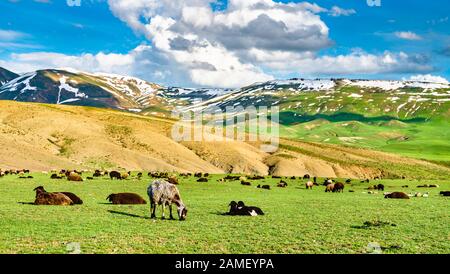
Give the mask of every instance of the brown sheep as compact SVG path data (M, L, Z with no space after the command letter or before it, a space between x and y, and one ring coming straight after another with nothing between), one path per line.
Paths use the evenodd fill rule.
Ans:
M199 182L206 182L210 181L206 178L202 177L203 178L200 178L196 181Z
M328 184L326 187L325 193L326 192L334 192L334 190L335 184Z
M344 191L345 185L342 183L338 183L340 182L334 184L333 192L339 192L337 193L341 192L344 193Z
M120 205L120 204L124 205L137 204L147 204L147 203L142 197L137 194L133 193L120 193L116 194L110 194L107 198L112 204L116 205Z
M53 194L55 194L59 193L63 194L71 199L75 205L79 205L83 204L83 202L78 196L73 193L69 192L53 192ZM40 186L35 189L36 193L36 198L38 197L38 193L47 193L43 186Z
M172 184L177 185L179 184L178 178L176 176L172 176L168 178L168 182Z
M385 198L396 199L410 199L410 198L406 193L400 192L392 192L394 193L387 194L386 193Z
M306 189L313 189L314 183L310 181L309 180L306 184Z
M111 171L109 174L111 180L115 179L120 180L122 179L121 173L117 171Z
M121 174L121 178L122 180L126 180L131 174L131 172L124 172L122 173Z
M83 180L81 176L78 173L72 172L67 176L68 181L79 182L83 182Z
M43 191L39 188L34 189L35 192L36 190L36 198L34 204L37 205L56 205L69 206L74 204L74 202L67 196L61 193L50 193Z
M249 182L241 181L241 185L247 186L251 186L251 183Z

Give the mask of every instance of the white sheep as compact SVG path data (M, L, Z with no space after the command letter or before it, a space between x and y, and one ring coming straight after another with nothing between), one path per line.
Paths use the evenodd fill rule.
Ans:
M151 218L156 218L156 207L161 204L162 208L162 218L165 219L165 206L168 205L170 212L170 219L174 219L172 213L172 204L175 204L177 207L178 216L180 220L185 220L187 213L187 209L182 200L178 188L174 185L164 180L154 180L149 186L147 190L148 195L150 199L150 204Z

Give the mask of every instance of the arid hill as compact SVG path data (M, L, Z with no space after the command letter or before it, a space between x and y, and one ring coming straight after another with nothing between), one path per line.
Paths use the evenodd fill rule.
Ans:
M327 145L282 139L279 151L270 155L260 151L258 144L234 141L228 142L176 142L170 138L173 120L151 117L146 117L129 113L95 108L0 101L0 168L26 168L35 171L45 171L64 168L92 169L96 168L159 171L264 174L291 176L302 176L308 173L312 176L330 177L372 178L377 177L440 178L450 176L450 168L428 162L364 149L334 145Z

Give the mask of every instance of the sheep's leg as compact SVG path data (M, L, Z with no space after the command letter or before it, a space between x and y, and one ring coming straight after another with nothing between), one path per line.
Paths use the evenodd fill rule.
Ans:
M165 219L165 209L166 205L164 202L162 205L162 219Z
M155 215L156 211L156 204L152 202L150 203L151 205L150 204L151 210L151 217L152 219L156 218L156 213Z
M172 212L172 204L169 205L170 215L170 219L173 220L174 220L174 218Z

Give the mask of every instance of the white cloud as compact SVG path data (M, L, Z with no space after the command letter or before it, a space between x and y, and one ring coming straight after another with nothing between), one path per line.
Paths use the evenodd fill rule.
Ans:
M333 6L331 10L329 12L330 15L334 17L345 16L349 16L357 13L356 12L354 9L344 9L337 6Z
M410 31L403 31L401 32L395 32L394 35L398 38L408 40L422 40L422 37L415 33Z
M107 0L113 14L128 25L137 34L144 35L152 46L141 46L125 54L108 53L69 55L47 52L40 52L25 54L13 54L8 61L0 61L0 65L22 72L38 68L68 67L95 72L105 72L121 74L128 74L164 84L227 87L238 87L295 73L302 75L368 74L394 72L424 73L431 70L422 57L403 53L393 53L371 54L363 52L354 52L346 55L330 56L320 56L319 52L333 45L329 37L329 29L319 15L326 12L333 16L353 15L356 11L343 9L335 6L328 10L317 5L306 2L296 3L283 3L270 0L230 0L225 10L213 11L210 4L217 0Z
M404 80L416 81L423 82L436 83L440 83L449 84L449 81L443 77L439 76L429 75L431 74L427 74L425 75L416 75L412 76L409 78Z

